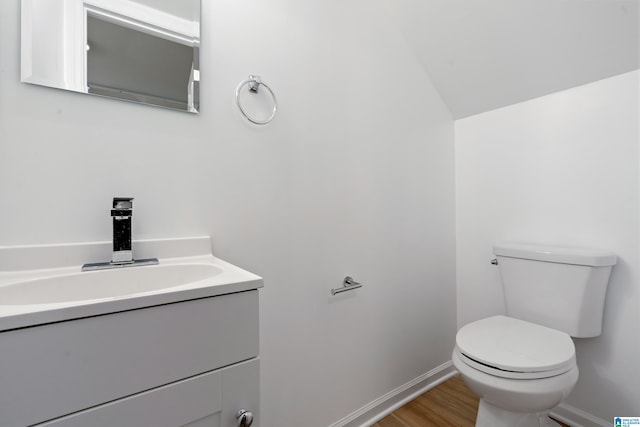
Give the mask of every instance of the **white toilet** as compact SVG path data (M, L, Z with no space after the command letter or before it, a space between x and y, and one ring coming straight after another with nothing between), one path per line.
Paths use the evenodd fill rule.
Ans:
M494 316L467 324L458 331L452 358L465 383L481 398L475 427L538 427L559 425L548 417L548 413L568 396L578 379L575 350L571 337L586 338L600 335L605 296L611 269L616 263L616 255L606 251L509 243L494 245L494 251L502 278L507 316Z

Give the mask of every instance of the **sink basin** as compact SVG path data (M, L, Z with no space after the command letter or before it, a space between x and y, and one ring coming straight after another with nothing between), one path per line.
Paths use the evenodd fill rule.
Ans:
M214 257L210 252L211 244L208 236L201 237L138 241L134 242L134 252L141 258L158 257L159 265L140 266L81 272L79 267L84 263L98 261L110 257L111 242L97 242L55 245L0 247L0 331L142 308L251 290L263 287L262 279L254 274Z
M0 305L11 305L51 304L75 301L91 300L109 298L120 298L153 291L158 291L208 279L220 274L224 271L218 266L210 264L175 264L161 265L122 268L119 269L83 272L25 281L5 286L0 288Z

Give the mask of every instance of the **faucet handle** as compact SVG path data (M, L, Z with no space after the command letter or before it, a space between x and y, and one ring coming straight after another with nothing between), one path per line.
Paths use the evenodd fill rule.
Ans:
M113 208L110 215L116 219L120 219L129 218L132 216L132 210L133 198L113 197Z
M122 210L126 209L131 210L132 208L133 200L135 199L131 198L115 197L113 199L113 208L115 209Z

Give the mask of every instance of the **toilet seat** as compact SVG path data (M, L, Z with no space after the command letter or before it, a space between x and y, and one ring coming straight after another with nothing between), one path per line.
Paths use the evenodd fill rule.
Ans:
M461 361L477 370L499 377L517 379L537 379L550 377L562 374L576 366L575 347L569 335L563 332L521 320L504 316L493 316L466 325L460 329L456 337L456 345L455 350Z

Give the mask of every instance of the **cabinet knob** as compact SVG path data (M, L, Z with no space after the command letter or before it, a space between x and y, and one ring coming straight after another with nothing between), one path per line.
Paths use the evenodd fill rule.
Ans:
M238 420L238 427L249 427L252 425L253 421L253 415L251 412L247 411L244 409L240 409L237 414L236 417Z

